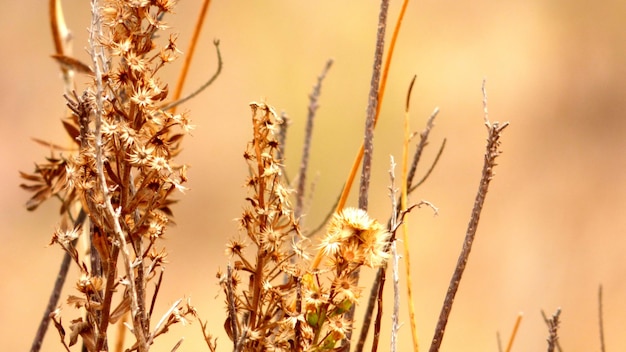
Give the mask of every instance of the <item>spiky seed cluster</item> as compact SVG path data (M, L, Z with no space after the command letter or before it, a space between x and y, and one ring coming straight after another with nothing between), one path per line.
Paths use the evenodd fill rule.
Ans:
M38 165L34 174L21 174L35 185L22 186L36 193L28 203L29 209L34 209L49 197L56 196L63 200L62 212L68 216L78 202L88 215L94 229L90 235L97 259L90 262L101 264L88 267L70 242L58 234L52 239L70 253L83 272L83 277L76 286L86 296L84 300L72 300L86 309L89 328L81 332L83 339L93 339L95 350L100 351L106 344L106 330L113 294L124 295L118 308L128 311L128 297L133 297L133 325L139 351L146 350L155 334L150 335L150 318L145 295L146 282L155 277L165 258L165 251L155 249L156 240L162 236L171 216L172 193L176 190L185 191L186 167L173 164L173 158L179 153L182 137L193 128L185 114L176 114L160 109L168 94L168 87L156 77L161 68L175 59L179 53L172 35L162 48L156 45L157 32L167 27L162 21L164 14L171 11L174 4L171 0L105 0L94 2L90 53L98 67L92 83L82 94L66 98L73 114L62 123L71 138L76 141L78 153L62 157L53 157ZM132 277L117 277L116 264L120 255L120 232L130 245L132 253L123 253L125 259L136 262L131 270ZM105 211L109 202L116 214ZM117 287L121 282L125 287Z
M334 269L344 270L344 265L348 271L355 266L365 265L369 267L379 267L385 262L389 255L386 253L385 248L389 238L389 234L386 229L376 219L371 219L367 213L363 210L355 208L346 208L333 216L328 226L326 235L323 239L320 246L325 255L332 259L332 265Z
M250 175L245 184L249 188L248 204L239 220L240 228L247 240L230 240L225 253L235 258L234 271L219 275L226 294L229 316L224 326L238 351L322 351L333 350L339 341L345 337L353 324L343 316L358 300L360 291L351 275L361 266L375 267L383 264L387 257L384 248L390 234L375 220L370 218L364 210L348 209L335 215L331 221L313 263L308 263L308 256L300 245L307 242L300 237L299 228L291 210L289 191L282 180L282 167L277 157L279 146L275 137L282 122L268 104L252 103L253 140L247 146L244 157L250 168ZM247 288L242 288L238 272L250 274ZM255 256L252 260L244 254L249 241L255 249ZM319 265L323 260L326 266L320 270Z

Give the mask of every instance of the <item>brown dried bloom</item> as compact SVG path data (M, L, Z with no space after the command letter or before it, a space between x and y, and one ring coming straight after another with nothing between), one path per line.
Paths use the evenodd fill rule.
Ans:
M329 223L325 237L321 240L320 247L320 251L314 263L315 269L323 257L328 257L334 265L342 263L350 263L354 265L365 265L371 267L380 267L390 255L384 250L390 234L376 219L371 219L367 213L363 210L355 208L347 208L342 211L334 215Z

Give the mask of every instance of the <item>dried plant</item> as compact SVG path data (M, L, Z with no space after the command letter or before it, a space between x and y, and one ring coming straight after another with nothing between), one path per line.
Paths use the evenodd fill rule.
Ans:
M160 285L167 253L158 243L171 220L174 191L185 191L186 166L175 163L183 136L193 128L186 114L174 114L160 108L168 94L168 86L158 79L159 70L176 59L179 54L175 36L171 35L165 45L160 46L155 42L156 34L166 27L161 18L173 9L174 1L93 1L88 51L92 59L91 84L80 94L65 95L71 114L62 124L76 145L63 154L52 146L53 154L44 162L37 164L34 173L21 175L31 183L22 187L35 193L26 206L32 211L51 196L60 199L62 220L51 241L62 248L81 271L75 286L77 293L69 296L67 303L81 310L81 316L71 321L69 342L65 342L65 330L56 310L52 317L66 347L76 344L80 335L84 347L90 351L108 350L108 332L110 325L123 321L126 314L130 312L131 330L136 339L130 350L147 351L156 337L168 330L169 326L195 313L193 308L178 301L155 326L150 326L154 305ZM148 283L156 280L156 288L151 299L148 294ZM89 248L80 250L80 238L85 238ZM88 215L88 225L83 225L84 214Z
M174 217L171 208L176 191L185 192L186 166L175 162L184 137L193 128L186 113L175 113L176 106L194 96L179 98L192 55L187 57L172 99L168 101L169 88L157 77L160 70L180 56L175 34L159 44L156 35L167 28L162 19L173 10L173 0L93 0L88 51L92 61L87 66L66 52L59 1L51 0L51 18L56 50L54 57L60 64L64 79L68 117L61 122L74 144L69 148L42 142L52 151L45 161L36 164L34 172L20 174L27 182L21 186L33 194L26 206L31 211L50 198L59 199L61 219L51 241L66 253L60 273L31 351L39 351L48 322L52 321L66 350L80 341L85 351L104 351L123 344L123 337L114 343L110 338L111 326L123 324L134 338L127 351L148 351L158 336L167 332L172 325L197 316L193 307L178 300L159 316L154 316L155 303L162 284L167 252L160 241ZM392 258L394 295L391 351L397 348L399 326L400 288L396 234L409 211L422 204L438 210L426 200L411 205L407 197L430 175L441 154L445 141L423 179L415 182L417 168L439 109L435 109L421 134L410 165L407 153L411 139L408 124L410 89L407 96L400 197L396 191L392 160L391 213L386 226L367 213L373 149L373 133L379 115L394 47L408 0L404 1L383 66L384 42L389 0L382 0L363 143L333 211L329 215L325 230L318 236L304 236L301 224L311 134L322 82L332 62L328 62L312 93L303 155L296 193L289 188L282 159L286 130L284 120L266 103L250 103L252 138L242 155L249 167L246 204L238 223L240 232L226 244L226 252L231 261L218 276L225 298L226 317L224 327L235 351L348 351L351 347L351 333L355 329L354 309L363 296L363 288L359 286L359 272L364 267L376 270L355 352L363 350L366 339L370 336L369 323L374 322L372 350L377 351L383 312L383 295L388 259ZM485 121L488 137L482 176L463 247L443 305L430 350L438 352L463 271L466 265L499 150L501 133L507 125L488 120L486 92L483 85ZM72 262L80 271L66 303L78 309L70 323L63 322L57 303L67 270ZM358 208L345 207L358 168L362 168ZM76 93L71 80L76 73L88 75L90 82L84 92ZM209 351L217 351L216 340L201 321L200 326ZM557 346L558 313L550 321L550 348ZM419 348L413 306L409 305L414 351ZM218 70L201 89L212 83L222 68L217 40ZM201 26L197 25L189 52L193 53ZM210 1L204 0L198 23L202 22ZM409 294L411 272L407 270ZM148 290L148 283L154 283L155 290ZM410 259L405 248L405 264Z
M239 221L240 230L245 236L230 242L226 252L234 258L234 271L219 274L226 298L229 315L225 325L236 351L283 350L333 350L351 328L351 321L346 320L345 315L360 297L360 291L351 275L362 266L377 267L383 265L388 256L385 250L389 234L383 226L360 209L347 208L333 216L319 244L313 246L303 237L293 212L288 188L284 183L277 155L279 144L276 137L282 122L271 107L265 104L252 103L253 138L243 156L249 165L250 175L245 184L249 189L248 205ZM317 252L311 260L308 252L312 247ZM245 253L249 246L253 247L250 259ZM241 273L250 277L247 282L241 279Z

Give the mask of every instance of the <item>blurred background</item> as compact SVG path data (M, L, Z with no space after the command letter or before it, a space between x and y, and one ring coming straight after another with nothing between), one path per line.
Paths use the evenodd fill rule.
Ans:
M419 131L436 105L441 109L420 169L422 175L443 139L448 140L442 159L428 181L410 198L414 202L425 199L439 207L438 217L425 207L409 215L413 279L421 349L429 347L439 312L462 243L481 172L486 132L483 123L481 81L487 79L490 119L512 123L504 132L501 155L482 216L473 250L450 319L441 351L497 351L496 331L506 343L518 313L525 314L512 351L545 351L548 332L539 311L551 314L561 306L560 344L567 350L599 350L597 287L603 284L606 350L626 350L626 281L626 235L626 158L626 98L626 2L622 1L460 1L423 0L410 3L396 49L375 141L370 213L383 221L389 216L389 155L401 156L402 118L407 87L413 75L418 74L411 106L412 130ZM362 137L380 3L371 0L267 1L212 1L186 88L190 91L212 76L217 63L212 41L219 38L225 64L221 77L200 96L185 105L197 127L178 160L191 165L189 191L175 208L177 226L171 228L164 243L171 252L157 311L164 312L177 298L189 297L218 339L219 350L231 350L222 326L226 315L215 273L227 265L223 244L238 232L234 219L240 215L247 171L241 155L251 135L249 101L263 100L291 116L285 164L293 176L298 167L309 93L328 58L336 60L324 83L313 138L309 179L316 183L303 226L316 227L332 205L344 181ZM65 111L58 65L49 57L53 52L46 3L39 1L5 1L0 16L0 85L3 116L0 120L1 201L0 332L5 350L25 350L29 348L63 254L57 247L46 247L57 223L58 205L53 199L32 214L23 207L30 195L19 189L18 170L29 171L49 152L31 141L31 137L62 143L67 140L60 123ZM90 10L86 1L64 1L66 19L74 34L74 56L88 62L85 50ZM201 2L182 0L168 21L185 51ZM197 322L185 327L179 326L156 342L154 351L169 351L181 335L186 337L180 351L205 350ZM51 328L44 343L43 351L61 350L58 334ZM403 314L400 340L408 348L411 338L407 315ZM173 87L181 60L163 72L163 80ZM392 1L389 13L388 39L400 9L400 1ZM389 313L387 309L381 350L388 350ZM72 271L63 296L71 292L77 272ZM78 315L63 303L66 322ZM367 287L371 278L365 274L360 284Z

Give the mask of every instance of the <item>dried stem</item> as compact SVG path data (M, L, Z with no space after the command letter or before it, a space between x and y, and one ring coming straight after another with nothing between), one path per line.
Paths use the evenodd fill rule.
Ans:
M234 346L236 349L236 344L239 340L239 334L238 330L236 310L236 306L232 284L232 268L230 264L227 267L226 287L227 303L229 322L229 326L233 341L235 345Z
M389 0L382 0L380 8L375 54L368 103L363 146L364 151L358 202L358 208L367 211L372 159L373 157L373 135L376 122L376 111L378 104L381 69L382 60L384 49L384 41ZM356 306L353 305L345 317L350 321L353 321ZM352 279L358 284L359 272L357 268L352 275ZM346 335L346 347L349 348L352 329Z
M392 257L392 269L393 291L394 297L393 301L392 322L391 332L390 351L395 352L397 349L397 343L399 328L399 320L400 299L399 284L399 256L396 245L396 241L391 241L390 245L390 249ZM399 210L397 198L397 190L395 187L395 170L396 164L392 155L390 158L390 194L392 209L392 214L390 220L390 228L397 228L398 224L398 214Z
M483 80L483 96L485 125L488 130L488 136L481 179L479 185L462 249L460 254L445 297L429 351L434 352L439 351L447 323L458 288L469 257L474 240L480 216L489 187L489 185L494 175L495 161L497 157L501 153L499 149L501 133L508 126L508 122L501 125L497 122L491 123L488 118L485 84Z
M555 348L558 343L558 330L560 323L559 319L561 311L559 307L549 320L547 320L549 331L549 336L547 340L548 342L548 347L547 352L554 352Z
M412 283L409 236L408 224L405 220L403 223L403 242L407 289L407 299L413 346L413 351L418 352L418 340L416 322L414 302L412 290ZM411 93L415 82L416 76L414 76L408 89L406 100L404 127L403 156L403 160L401 194L401 209L406 209L408 206L408 164L410 136L410 122L409 113ZM417 149L423 149L423 146Z
M392 263L392 267L393 289L394 294L392 320L390 351L395 352L397 349L397 345L398 335L400 327L399 321L400 299L399 270L398 261L399 263L399 257L395 241L391 243Z
M363 210L368 210L369 182L370 184L371 167L373 156L373 147L374 129L376 121L376 112L378 104L381 69L382 60L384 49L384 41L389 0L382 0L379 16L378 30L377 35L372 76L370 85L370 89L365 126L364 139L363 143L364 147L363 161L359 194L358 207Z
M512 347L518 330L522 319L524 314L520 313L517 318L506 348L505 352L511 352Z
M39 324L38 329L33 340L30 351L32 352L36 352L40 351L50 320L50 314L56 309L69 269L71 262L71 257L69 252L65 251L55 282L42 318ZM86 214L82 208L74 223L74 228L80 227L86 219Z
M604 327L603 312L603 289L602 285L599 285L598 292L598 315L599 323L598 321L599 327L600 349L601 352L605 352L606 351L605 346Z

